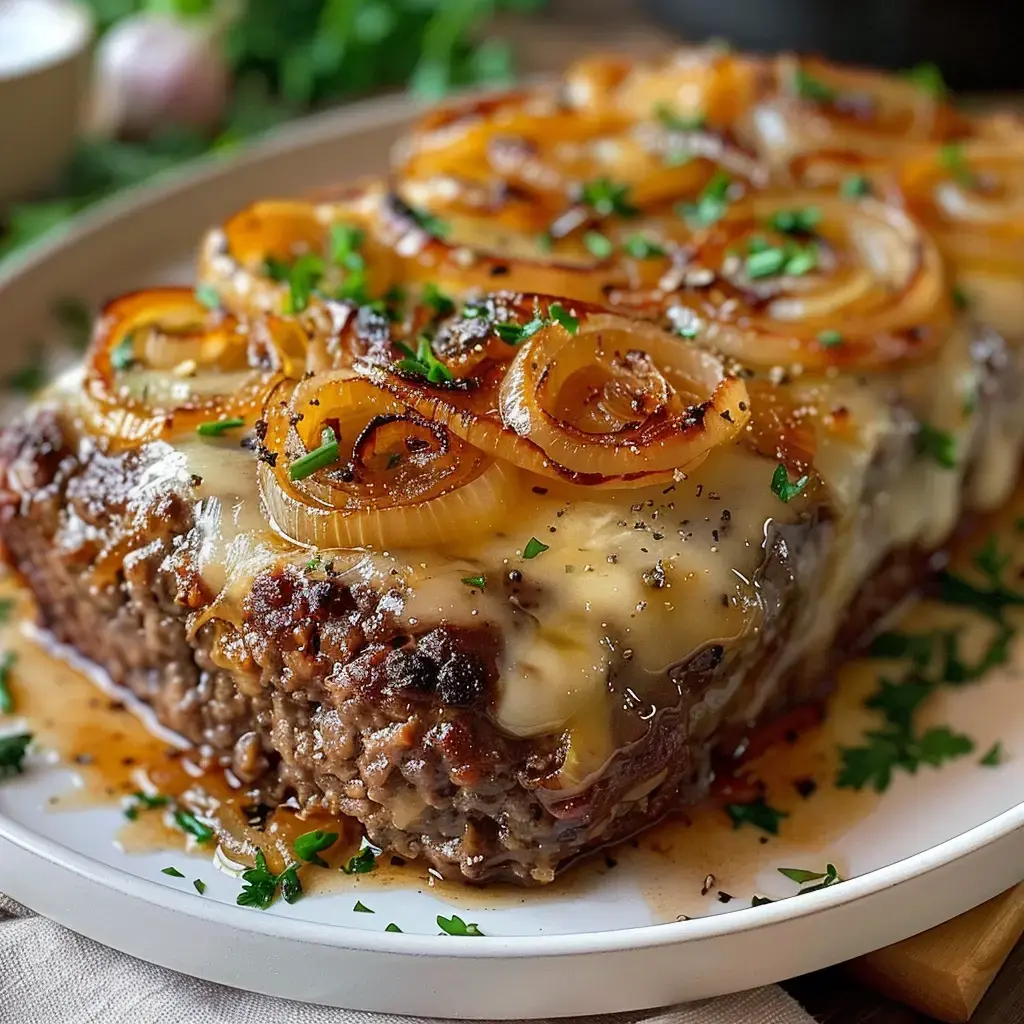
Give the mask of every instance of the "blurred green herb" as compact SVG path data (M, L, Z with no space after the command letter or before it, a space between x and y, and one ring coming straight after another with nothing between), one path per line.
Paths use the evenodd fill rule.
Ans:
M453 88L474 84L506 84L512 80L512 53L507 43L488 34L490 21L499 13L524 14L543 9L547 0L287 0L249 0L224 35L225 56L233 79L232 98L218 134L210 138L177 129L145 141L82 140L52 198L13 206L0 230L0 258L65 222L76 213L105 196L163 172L194 156L231 150L242 141L300 113L384 89L407 85L421 98L435 100ZM154 10L182 18L203 18L217 6L212 0L88 0L100 36L131 14Z

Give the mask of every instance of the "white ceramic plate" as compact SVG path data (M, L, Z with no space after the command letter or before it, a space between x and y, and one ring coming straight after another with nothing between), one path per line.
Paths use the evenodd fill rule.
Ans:
M449 890L381 886L372 873L338 891L261 912L233 905L240 883L205 861L178 853L123 854L111 841L122 821L116 807L51 813L45 801L71 783L70 769L36 760L28 774L0 787L0 888L36 910L94 939L181 972L265 993L354 1008L449 1017L515 1018L605 1012L661 1005L739 990L817 969L906 937L957 915L1020 881L1024 867L1024 688L1018 671L1008 671L950 695L936 712L976 738L980 752L1000 738L1010 758L1000 769L979 768L976 757L898 780L882 799L820 793L806 807L836 806L847 816L802 829L802 809L766 844L752 828L731 833L724 815L688 834L677 828L673 840L688 852L668 862L655 844L628 853L615 870L588 872L579 883L547 893L463 898ZM52 299L70 294L94 301L171 275L179 277L203 229L257 196L300 192L383 168L389 144L410 117L407 100L378 102L299 125L236 160L207 163L191 175L121 197L83 218L65 237L36 248L0 274L0 371L21 362L35 339L51 328ZM750 909L751 894L791 895L796 888L776 873L779 866L821 867L828 859L850 880L827 890ZM479 924L484 938L439 935L435 916L454 913ZM170 862L186 872L183 881L159 873ZM698 892L707 871L718 875L708 895ZM202 898L190 886L194 876L209 884ZM719 888L737 897L729 905L718 902ZM375 913L353 912L356 897ZM401 926L402 934L384 932L389 921Z

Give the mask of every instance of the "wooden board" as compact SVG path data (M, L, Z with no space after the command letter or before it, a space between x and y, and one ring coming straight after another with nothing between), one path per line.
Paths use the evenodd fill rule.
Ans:
M853 961L847 966L859 981L940 1021L967 1022L1002 965L1024 932L1024 887L1024 883L953 920L921 934Z

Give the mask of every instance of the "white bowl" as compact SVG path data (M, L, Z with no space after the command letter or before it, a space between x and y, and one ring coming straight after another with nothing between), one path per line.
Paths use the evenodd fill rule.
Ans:
M65 0L0 0L0 209L51 184L72 152L87 81L92 20L86 5Z

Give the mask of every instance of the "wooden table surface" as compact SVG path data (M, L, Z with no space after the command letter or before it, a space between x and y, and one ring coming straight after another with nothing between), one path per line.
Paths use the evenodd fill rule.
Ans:
M511 21L503 31L515 43L520 67L527 73L558 71L575 57L597 50L629 51L640 54L658 52L675 38L650 20L642 5L632 0L551 0L545 12L530 19ZM896 1002L857 982L843 965L784 982L783 987L822 1024L932 1024L934 1019ZM1024 939L1019 941L970 1019L972 1024L1024 1024Z

